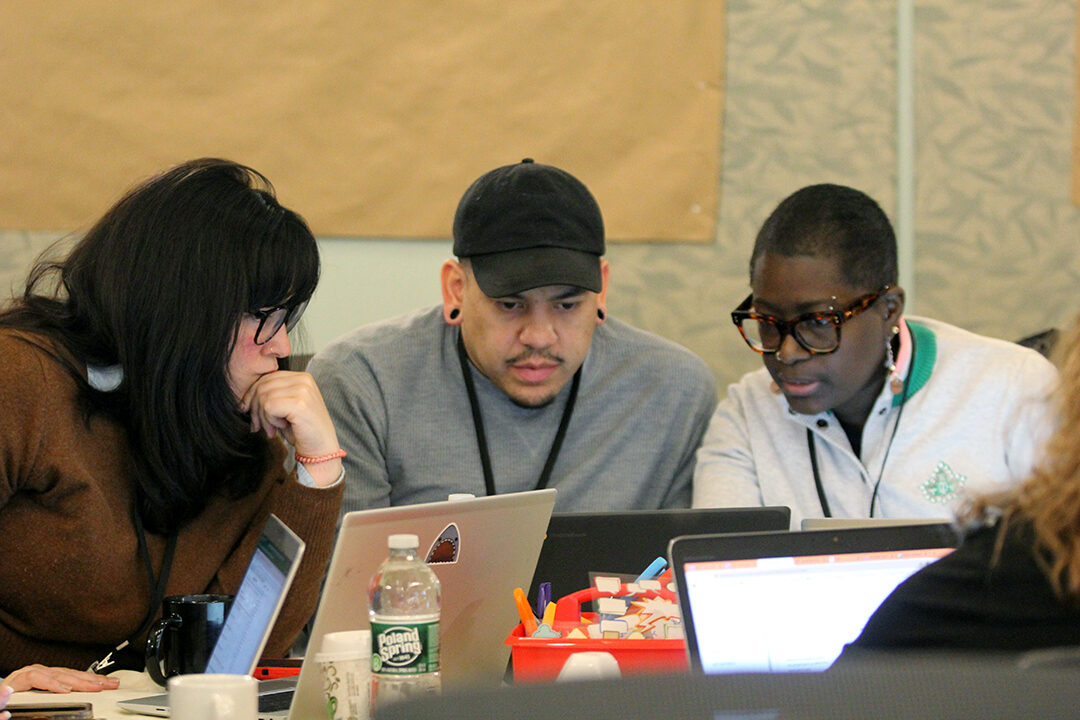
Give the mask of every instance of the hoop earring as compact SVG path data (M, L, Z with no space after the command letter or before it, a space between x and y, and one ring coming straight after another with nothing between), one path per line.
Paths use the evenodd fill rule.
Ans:
M892 343L892 336L886 340L886 358L884 364L889 379L890 389L894 395L899 394L903 391L904 383L902 379L898 375ZM899 328L893 325L892 330L893 337L899 334Z
M453 308L448 315L451 320L456 320L460 315L460 308Z

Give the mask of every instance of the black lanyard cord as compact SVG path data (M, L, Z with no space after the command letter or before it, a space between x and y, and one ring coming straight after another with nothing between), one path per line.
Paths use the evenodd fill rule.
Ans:
M824 517L828 518L832 517L830 509L820 475L818 465L815 442L812 430L808 427L806 430L809 452L815 485L820 504Z
M460 331L457 340L457 352L470 405L484 478L486 494L490 496L496 494L493 474L480 405L469 366L469 362ZM573 411L581 379L581 368L573 376L570 392L561 417L560 423L535 489L543 489L548 486L551 474L558 457Z
M905 379L897 417L884 453L878 476L873 488L868 517L873 518L877 497L890 451L897 433L908 396L911 377L914 365L915 349L915 337L911 336L911 357L908 373ZM807 427L807 440L815 485L824 517L832 517L819 471L816 450L815 438L811 429Z
M174 556L177 537L176 531L168 534L160 575L155 574L146 541L146 534L136 499L133 511L133 521L137 531L138 546L150 583L150 601L146 617L137 631L102 658L88 666L91 672L103 673L118 662L112 656L127 647L148 630L163 599Z
M884 471L892 445L898 430L908 395L908 391L910 375L910 370L909 375L905 380L903 392L897 417L888 443L886 447L878 477L873 489L869 512L869 517L873 518L877 498L880 485L882 481Z
M160 575L155 575L146 540L146 535L137 501L133 515L138 534L139 549L144 562L151 586L151 598L147 615L140 629L133 637L139 636L148 629L163 599L167 582L170 574L177 538L175 530L167 537L165 553L163 557Z

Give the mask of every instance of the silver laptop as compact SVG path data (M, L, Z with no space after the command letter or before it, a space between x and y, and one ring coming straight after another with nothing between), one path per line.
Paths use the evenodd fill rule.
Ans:
M691 671L708 674L758 672L822 671L832 664L846 645L857 638L870 616L894 588L919 569L951 552L959 542L957 533L950 524L925 524L840 530L677 537L668 548L673 566Z
M271 514L258 540L255 552L240 585L208 662L206 673L251 674L254 670L297 571L305 548L305 543L279 519ZM119 707L136 713L167 717L170 713L167 693L117 702ZM260 708L272 703L280 692L291 694L296 679L262 681L259 686Z
M504 641L519 621L513 595L514 588L527 588L534 571L555 501L556 490L547 489L467 499L349 512L343 518L288 718L300 720L325 716L326 709L319 666L313 660L326 633L369 628L367 593L369 581L387 554L387 540L390 534L407 533L419 535L421 551L441 581L442 602L439 637L443 692L468 688L497 687L502 681L510 652Z

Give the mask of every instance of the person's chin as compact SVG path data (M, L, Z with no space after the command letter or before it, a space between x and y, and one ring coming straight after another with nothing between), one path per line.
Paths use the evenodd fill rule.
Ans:
M811 396L799 397L785 394L790 409L800 414L813 416L829 410L828 404L823 399Z
M562 388L562 384L554 387L555 383L548 383L533 385L515 383L501 386L501 388L510 401L522 408L537 409L550 405L556 398Z
M238 403L243 399L250 389L263 375L254 375L239 382L230 382L230 387Z
M234 383L230 382L230 388L234 396L234 397L238 404L243 398L246 393L248 387L250 387L250 384L242 389Z
M557 393L551 393L540 395L536 394L516 393L508 394L508 398L516 405L523 408L532 409L539 409L550 405L557 398Z

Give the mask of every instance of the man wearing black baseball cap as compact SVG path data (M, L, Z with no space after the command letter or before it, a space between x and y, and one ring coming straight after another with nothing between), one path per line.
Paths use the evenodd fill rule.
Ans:
M441 268L442 306L360 328L320 352L308 366L322 390L347 456L345 510L443 500L451 493L493 494L556 486L558 512L688 507L695 452L716 402L715 383L704 362L680 346L606 317L608 269L602 215L594 197L580 181L561 169L527 160L487 172L472 184L461 199L453 222L454 254Z

